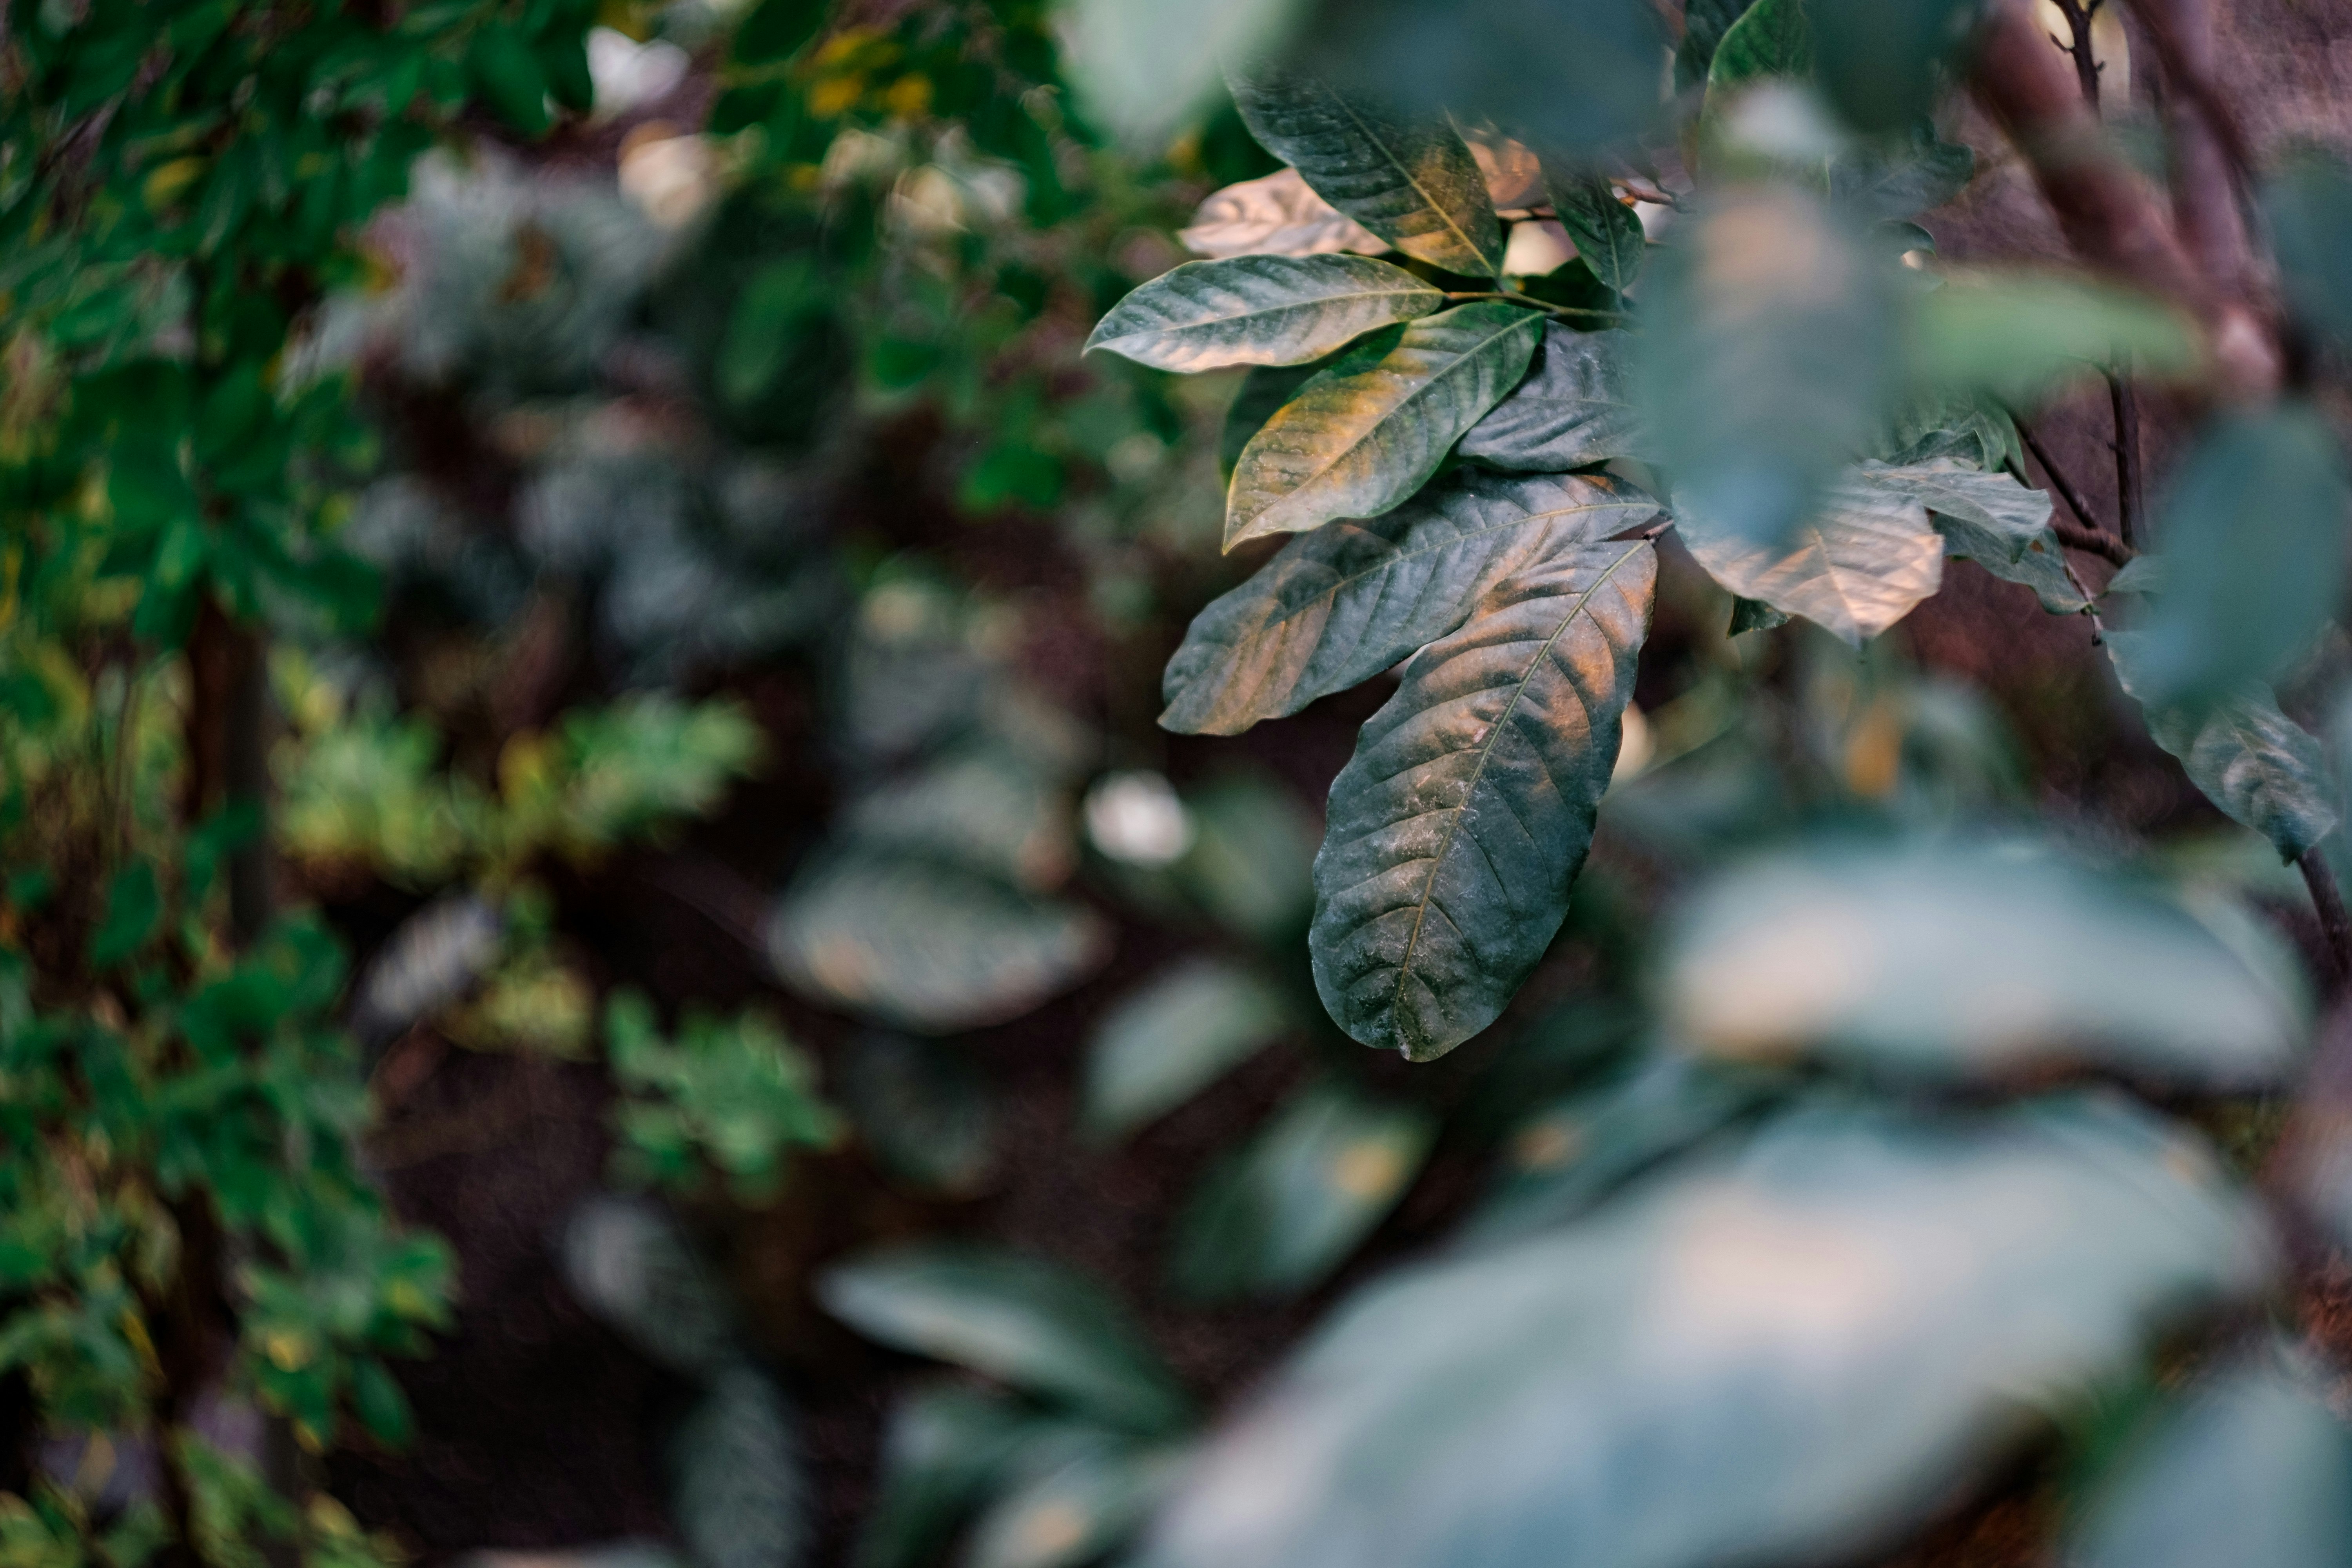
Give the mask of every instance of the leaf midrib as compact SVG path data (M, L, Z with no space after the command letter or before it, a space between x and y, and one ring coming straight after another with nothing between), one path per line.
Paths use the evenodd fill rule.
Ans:
M1372 146L1391 166L1469 253L1491 269L1486 276L1498 277L1499 258L1492 258L1461 228L1444 205L1438 201L1378 132L1373 129L1344 97L1332 93L1332 100Z
M1255 308L1229 315L1207 317L1156 330L1143 329L1102 341L1091 346L1110 348L1138 337L1171 337L1208 331L1288 312L1318 310L1358 300L1422 297L1443 300L1443 292L1423 285L1413 287L1391 287L1318 296Z
M1412 970L1436 879L1446 861L1462 821L1479 787L1492 752L1534 676L1558 641L1580 616L1586 614L1591 599L1648 541L1633 542L1579 595L1552 633L1544 639L1512 688L1511 696L1483 740L1459 803L1452 808L1445 833L1430 862L1430 868L1415 906L1414 923L1399 963L1391 1005L1391 1015L1402 1025L1405 988Z

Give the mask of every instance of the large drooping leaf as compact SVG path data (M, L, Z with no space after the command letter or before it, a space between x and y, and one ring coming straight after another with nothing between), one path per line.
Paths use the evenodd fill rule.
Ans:
M2326 1403L2327 1372L2296 1352L2281 1346L2213 1376L2168 1410L2159 1427L2129 1445L2074 1532L2064 1561L2080 1568L2199 1568L2225 1563L2234 1568L2341 1568L2352 1540L2352 1432Z
M1101 919L1082 904L1041 897L946 862L915 857L854 850L827 856L795 878L773 912L767 934L771 957L786 984L815 998L892 1026L931 1034L974 1028L1018 1016L1086 976L1108 955L1109 933Z
M1733 1060L1770 1061L1816 1056L1914 1078L1994 1077L2053 1062L2091 1062L2200 1087L2239 1088L2273 1081L2293 1064L2305 1027L2305 1005L2278 955L2246 954L2181 908L2068 864L2013 849L1958 847L1929 849L1831 848L1784 853L1720 877L1677 921L1663 974L1663 1000L1673 1036L1702 1052Z
M1527 377L1469 430L1455 449L1463 457L1496 468L1557 472L1634 455L1638 425L1631 380L1631 338L1622 331L1583 332L1553 323L1547 327Z
M1654 317L1636 353L1636 400L1652 456L1673 476L1675 505L1709 519L1714 528L1768 549L1780 545L1816 505L1842 467L1864 452L1883 421L1891 382L1892 303L1882 258L1819 198L1789 185L1754 185L1725 191L1676 225L1677 244L1663 248L1643 292ZM1773 1L1763 0L1738 26L1753 25Z
M2077 614L2088 605L2087 594L2069 574L2062 546L2049 524L2053 505L2048 493L2025 487L2011 475L1972 468L1958 458L1941 458L1927 464L1894 467L1866 461L1859 469L1866 484L1911 498L1927 506L1950 555L1973 560L1998 577L2032 588L2045 609L2053 614Z
M1293 540L1251 580L1213 603L1198 616L1165 673L1163 726L1182 732L1234 733L1259 721L1297 711L1318 698L1360 684L1459 626L1475 605L1506 578L1570 546L1601 542L1656 517L1656 502L1614 478L1552 473L1505 477L1465 468L1376 519L1334 523Z
M872 1253L824 1272L816 1291L826 1309L866 1336L902 1350L961 1365L1033 1394L1059 1403L1124 1430L1160 1433L1186 1420L1190 1403L1149 1342L1118 1306L1091 1281L1052 1263L1005 1249L915 1244Z
M1619 200L1608 180L1597 174L1566 172L1555 175L1547 171L1547 188L1557 216L1580 255L1605 286L1622 293L1636 280L1644 260L1645 234L1641 223L1630 206Z
M1553 1568L1571 1542L1576 1560L1622 1568L1706 1568L1727 1562L1838 1562L1942 1504L2032 1417L2129 1366L2149 1331L2185 1310L2250 1294L2267 1276L2268 1253L2251 1204L2221 1187L2210 1154L2185 1134L2118 1105L2064 1101L1948 1123L1843 1108L1782 1116L1732 1157L1661 1178L1564 1229L1403 1270L1351 1299L1239 1421L1216 1439L1148 1538L1139 1568Z
M1309 943L1318 989L1332 1016L1357 1040L1424 1060L1441 1055L1491 1023L1548 947L1566 913L1570 887L1590 847L1595 811L1614 767L1639 646L1646 633L1656 570L1654 548L1643 541L1574 546L1500 583L1458 631L1422 649L1406 669L1401 689L1363 727L1354 756L1334 783L1315 873L1318 904Z
M1211 1170L1179 1226L1170 1275L1179 1289L1196 1301L1293 1294L1316 1283L1341 1262L1403 1195L1421 1166L1435 1131L1434 1118L1416 1106L1377 1102L1333 1087L1318 1087L1301 1093L1244 1147Z
M1780 546L1759 545L1696 505L1677 505L1677 527L1695 559L1723 586L1734 594L1811 620L1855 646L1879 635L1935 592L1940 584L1945 545L1918 501L1848 475L1836 482Z
M1296 258L1261 255L1184 264L1134 290L1105 317L1087 342L1087 350L1104 349L1155 368L1182 373L1235 365L1290 365L1317 359L1377 328L1430 314L1444 306L1444 294L1401 268L1366 258L1333 255Z
M1126 999L1101 1020L1089 1047L1082 1121L1092 1137L1106 1141L1118 1138L1180 1104L1289 1029L1292 1021L1276 991L1253 972L1220 960L1200 958L1173 969Z
M1410 498L1434 473L1450 449L1524 374L1546 318L1500 302L1477 301L1378 332L1347 352L1311 379L1253 436L1236 463L1227 500L1224 545L1269 534L1307 530L1342 517L1375 517Z
M1304 70L1275 68L1232 76L1233 95L1245 124L1263 145L1295 168L1333 206L1409 255L1459 274L1498 277L1503 257L1503 236L1477 163L1459 133L1440 115L1403 115L1369 97L1347 94Z
M1070 66L1088 105L1138 144L1161 145L1189 112L1201 107L1219 85L1221 61L1230 56L1252 56L1276 47L1304 8L1295 0L1076 0L1068 7Z
M2229 816L2270 839L2287 858L2300 858L2336 827L2335 790L2318 740L2284 714L2268 685L2250 681L2225 697L2165 704L2147 701L2143 673L2148 633L2120 632L2108 635L2108 652L2125 690L2141 702L2150 734L2163 749L2181 761L2192 783Z
M1986 394L2011 406L2032 407L2070 383L2121 364L2157 377L2193 374L2202 357L2196 326L2181 311L2159 300L2117 286L2050 272L1981 270L1958 274L1911 301L1907 369L1916 386L1958 395Z
M738 1361L720 1370L672 1440L672 1516L698 1568L790 1568L803 1559L813 1531L810 1490L800 1464L790 1410L776 1385L751 1365Z
M2176 470L2156 511L2168 566L2168 589L2157 601L2135 668L2137 692L2158 703L2226 693L2247 680L2267 679L2317 633L2342 594L2346 563L2345 526L2352 510L2352 490L2338 442L2325 416L2308 402L2292 399L2256 413L2216 416Z
M2269 182L2263 194L2263 205L2284 291L2298 317L2340 343L2352 342L2352 174L2336 155L2305 153L2288 160Z

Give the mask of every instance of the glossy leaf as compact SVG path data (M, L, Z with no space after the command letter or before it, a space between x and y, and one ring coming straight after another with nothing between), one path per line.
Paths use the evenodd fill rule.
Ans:
M1315 360L1378 328L1433 313L1444 306L1444 294L1401 268L1366 258L1250 256L1227 260L1186 263L1134 290L1097 326L1087 349L1103 349L1156 368L1183 374L1234 365L1292 365Z
M2105 1065L2161 1079L2226 1089L2273 1082L2294 1064L2306 1023L2305 1003L2275 952L2248 955L2180 908L2061 861L1989 848L1789 851L1717 879L1675 924L1662 984L1669 1030L1697 1050L1731 1060L1772 1061L1811 1055L1912 1078L1993 1078L2056 1062Z
M2128 1366L2150 1331L2186 1310L2247 1295L2265 1280L2268 1253L2252 1205L2220 1186L2210 1155L2185 1134L2121 1107L2068 1101L1948 1124L1854 1110L1806 1110L1780 1118L1735 1157L1686 1168L1559 1231L1400 1271L1347 1301L1192 1471L1139 1555L1141 1568L1538 1568L1573 1542L1578 1560L1623 1568L1700 1568L1727 1561L1842 1561L1947 1503L1963 1477L1982 1470L2023 1409L2045 1408Z
M1548 325L1526 378L1470 429L1456 448L1461 457L1501 469L1558 472L1635 455L1638 421L1632 384L1631 338L1620 331L1583 332L1555 323Z
M1043 1398L1061 1403L1125 1430L1159 1433L1183 1422L1190 1404L1150 1346L1121 1309L1091 1282L1056 1264L1007 1251L972 1247L914 1245L876 1252L824 1271L816 1290L826 1310L868 1337L904 1351L959 1364Z
M750 1365L739 1362L721 1369L673 1438L672 1517L698 1568L792 1568L803 1559L813 1533L811 1493L799 1462L791 1413L776 1385Z
M1640 221L1630 206L1618 199L1609 181L1598 174L1569 174L1549 176L1546 185L1558 219L1585 261L1603 284L1621 293L1632 286L1640 274L1644 258L1645 236Z
M1596 808L1614 766L1638 649L1646 632L1657 563L1651 544L1632 541L1575 547L1506 580L1476 607L1463 628L1416 654L1397 693L1363 728L1355 754L1331 787L1325 844L1316 861L1317 912L1309 943L1318 991L1332 1016L1355 1039L1423 1061L1443 1054L1491 1023L1547 948L1566 913L1570 887L1589 849Z
M1198 616L1165 673L1163 726L1182 732L1233 733L1366 680L1459 626L1475 605L1507 577L1576 545L1597 543L1657 516L1656 502L1612 477L1551 474L1505 477L1464 468L1376 519L1334 523L1293 540L1251 580L1212 604Z
M1707 74L1708 106L1712 110L1729 90L1769 78L1806 78L1811 73L1814 55L1813 34L1802 0L1756 0L1723 34L1713 53Z
M1972 560L1998 577L2031 587L2050 614L2074 614L2090 602L2081 584L2069 574L2063 546L2049 525L2053 505L2047 493L2026 487L2011 475L1972 468L1955 459L1946 458L1922 465L1893 467L1865 462L1859 470L1872 488L1909 497L1927 506L1949 555Z
M1333 206L1408 255L1454 272L1484 277L1499 276L1504 237L1477 163L1461 137L1442 116L1403 116L1365 96L1340 93L1329 83L1304 71L1276 69L1231 77L1234 100L1245 123L1262 145L1291 165Z
M2297 858L2318 844L2336 826L2336 795L2317 738L2285 716L2268 686L2254 681L2222 698L2167 704L2148 702L2144 674L2148 633L2110 633L2107 647L2125 691L2140 700L2152 739L2181 762L2192 783L2230 817L2270 839L2284 858Z
M1377 516L1407 500L1434 473L1450 449L1524 375L1545 319L1537 313L1496 302L1478 301L1376 333L1319 372L1250 439L1236 463L1226 505L1225 547L1254 537L1308 530L1338 518Z
M1083 1122L1091 1136L1105 1142L1121 1137L1185 1101L1287 1030L1292 1023L1274 987L1248 970L1214 959L1192 960L1165 973L1121 1002L1098 1025L1088 1048Z
M2157 600L2133 673L2136 692L2158 704L2228 692L2247 680L2266 679L2311 642L2341 596L2346 565L2344 531L2352 509L2352 485L2336 434L2315 406L2290 400L2258 413L2221 415L2212 421L2180 464L2155 510L2169 570L2167 591Z
M1312 376L1328 364L1328 361L1297 366L1255 367L1247 372L1228 407L1219 434L1218 455L1220 474L1229 483L1243 451L1276 412L1288 403Z
M1683 10L1684 32L1675 52L1675 84L1677 93L1706 85L1714 57L1729 28L1748 10L1755 0L1689 0Z
M1696 507L1678 508L1678 528L1692 554L1717 583L1737 595L1811 620L1856 647L1877 636L1937 590L1946 546L1917 501L1849 475L1828 491L1819 508L1793 530L1785 546L1757 545Z

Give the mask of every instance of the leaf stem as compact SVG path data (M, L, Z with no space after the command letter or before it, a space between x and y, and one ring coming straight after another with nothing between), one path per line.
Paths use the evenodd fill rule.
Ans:
M1457 291L1446 293L1444 297L1450 300L1470 301L1498 300L1515 303L1558 316L1600 320L1613 322L1628 321L1633 318L1626 312L1557 305L1516 290L1497 289L1480 291Z
M2333 871L2315 847L2297 858L2296 864L2306 883L2333 964L2332 984L2339 987L2352 972L2352 915L2348 915L2341 890Z
M2119 533L2126 545L2137 547L2142 510L2139 421L2136 393L2125 374L2111 371L2108 374L2115 429L2118 500Z

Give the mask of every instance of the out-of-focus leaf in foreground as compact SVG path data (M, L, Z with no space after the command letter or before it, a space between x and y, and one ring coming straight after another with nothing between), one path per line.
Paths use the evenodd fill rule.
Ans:
M1165 136L1216 90L1223 57L1255 55L1277 46L1301 8L1296 0L1074 0L1068 8L1070 64L1088 107L1138 142Z
M2286 296L2301 320L2343 344L2352 343L2352 174L2336 156L2305 154L2290 160L2263 192L2263 207Z
M1664 971L1664 1002L1670 1032L1701 1052L1736 1060L1775 1060L1813 1054L1906 1077L1975 1078L2053 1061L2085 1061L2200 1087L2241 1088L2272 1081L2291 1065L2305 1034L2305 1004L2276 955L2246 954L2183 909L2058 859L1987 847L1913 849L1832 848L1780 854L1723 876L1680 917Z
M1277 993L1255 973L1222 960L1203 959L1184 963L1124 1000L1103 1019L1089 1047L1083 1118L1090 1135L1103 1141L1116 1140L1181 1103L1285 1032L1291 1022Z
M2202 348L2194 324L2168 304L2116 286L2053 273L1959 273L1914 302L1909 330L1910 374L1919 385L1961 394L1985 393L2012 405L2028 408L2069 383L2120 364L2158 378L2190 376L2202 362Z
M924 1191L959 1198L975 1196L994 1174L1000 1152L995 1112L986 1084L967 1053L952 1043L876 1032L855 1041L844 1064L839 1092L862 1140L891 1174Z
M1250 1412L1215 1441L1159 1522L1139 1560L1146 1568L1530 1568L1558 1563L1563 1542L1609 1568L1699 1568L1730 1560L1811 1561L1838 1556L1923 1516L2032 1415L2128 1367L2147 1332L2183 1311L2247 1294L2267 1277L2270 1250L2247 1203L2221 1186L2201 1147L2121 1106L2065 1100L1953 1124L1836 1107L1795 1111L1759 1133L1738 1157L1681 1171L1562 1230L1400 1272L1347 1302Z
M1140 1446L1108 1434L1073 1436L1052 1449L1016 1457L1016 1466L1034 1472L977 1520L961 1568L1069 1568L1096 1561L1129 1533L1159 1499L1173 1468L1173 1454L1168 1449Z

